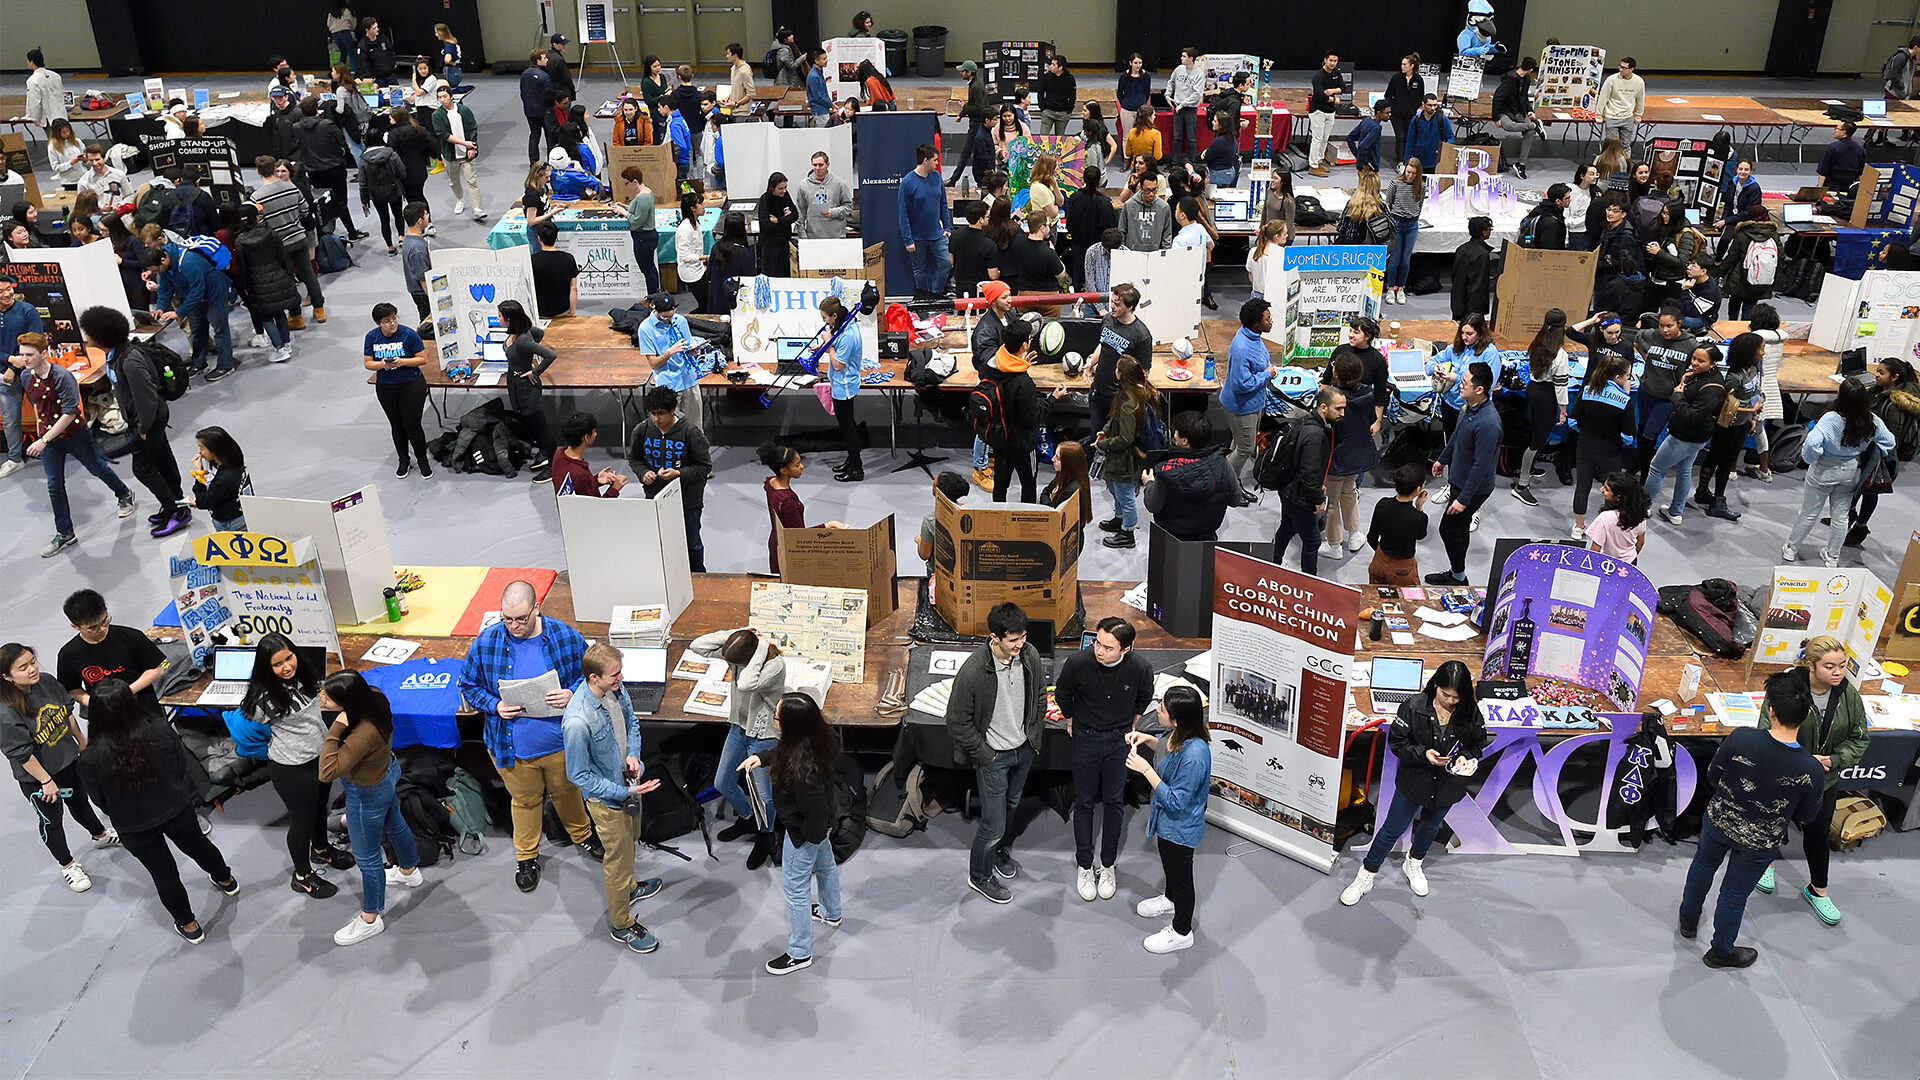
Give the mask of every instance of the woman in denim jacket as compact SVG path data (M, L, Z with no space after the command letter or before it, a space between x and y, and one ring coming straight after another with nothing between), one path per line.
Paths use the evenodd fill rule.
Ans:
M1169 728L1167 753L1157 766L1139 755L1139 747L1156 739L1146 732L1128 732L1127 768L1141 775L1152 789L1147 834L1156 839L1167 883L1164 893L1139 902L1136 913L1145 918L1173 917L1170 925L1144 939L1145 950L1161 955L1193 946L1192 922L1195 897L1193 858L1202 836L1211 770L1211 750L1205 711L1198 691L1187 685L1168 688L1158 707L1159 724Z
M1847 507L1861 483L1861 460L1871 446L1877 446L1883 455L1895 451L1894 435L1872 411L1871 390L1851 378L1840 384L1834 409L1821 416L1802 442L1801 455L1809 467L1799 515L1782 550L1783 561L1797 562L1800 545L1823 513L1830 518L1830 539L1820 553L1827 566L1837 566L1847 527Z

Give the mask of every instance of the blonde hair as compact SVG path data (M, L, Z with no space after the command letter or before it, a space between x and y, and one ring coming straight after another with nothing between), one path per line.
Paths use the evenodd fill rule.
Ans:
M1030 185L1042 184L1050 188L1057 188L1056 176L1058 167L1058 157L1049 153L1042 153L1038 157L1030 173Z
M1625 146L1617 136L1610 135L1604 139L1594 164L1603 177L1613 173L1625 171L1630 163L1630 156Z
M433 28L433 32L436 37L445 42L458 45L458 40L453 34L447 23L436 23Z
M1364 221L1384 211L1384 207L1379 184L1378 174L1370 170L1362 170L1359 175L1356 189L1348 201L1344 212L1345 216Z
M1810 668L1823 656L1832 652L1846 652L1846 647L1842 642L1833 636L1823 634L1806 638L1803 642L1803 651L1796 666Z
M1276 244L1285 246L1286 223L1282 220L1276 218L1261 227L1252 252L1252 259L1257 260L1264 257L1269 246Z
M581 670L584 676L603 676L621 661L622 655L618 649L605 643L597 643L587 648L581 659Z

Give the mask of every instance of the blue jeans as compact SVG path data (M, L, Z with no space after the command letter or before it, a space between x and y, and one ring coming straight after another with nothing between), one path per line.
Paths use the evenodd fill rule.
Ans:
M1317 562L1322 536L1321 520L1317 510L1301 507L1283 497L1280 501L1281 516L1273 540L1275 562L1283 562L1287 546L1296 535L1302 543L1300 565L1303 573L1317 576Z
M1237 166L1227 169L1208 169L1208 181L1219 188L1230 188L1237 184L1239 170Z
M790 921L787 955L797 959L811 957L811 896L813 881L818 880L819 903L824 917L836 921L843 914L838 866L829 840L797 846L788 834L783 840L782 872L784 893Z
M181 318L191 318L191 345L190 366L201 371L214 347L218 350L217 365L220 370L231 370L234 366L229 319L229 304L230 286L225 285L223 276L213 285L206 306L180 310Z
M1746 902L1761 876L1776 855L1776 851L1753 849L1736 844L1707 817L1703 823L1694 857L1688 872L1679 911L1682 916L1698 917L1703 909L1706 894L1723 860L1729 864L1718 893L1711 945L1713 951L1723 954L1732 952L1743 919Z
M1674 471L1674 486L1670 509L1674 514L1681 514L1690 486L1695 460L1708 443L1686 441L1669 434L1660 444L1650 463L1646 489L1650 505L1655 505L1669 470Z
M1419 860L1425 857L1444 821L1446 811L1425 809L1396 790L1384 822L1376 834L1362 863L1367 871L1377 873L1398 840L1411 825L1413 829L1409 858Z
M752 819L751 803L742 787L738 767L748 756L761 755L763 764L768 763L768 755L777 744L776 739L751 739L738 725L729 725L714 780L714 786L742 819ZM770 814L774 810L770 782L770 770L763 768L753 772L752 779Z
M0 429L4 430L8 459L24 462L24 442L22 436L22 405L27 372L14 368L12 382L0 382Z
M1407 219L1393 217L1393 232L1391 238L1384 285L1390 288L1404 288L1410 273L1411 258L1414 251L1420 226L1418 217Z
M909 255L915 290L930 293L944 293L951 266L948 238L942 237L934 239L915 239L914 249Z
M1197 107L1188 107L1175 110L1173 117L1171 146L1168 151L1168 155L1177 160L1183 155L1190 157L1197 157L1199 153L1197 137Z
M1025 783L1036 756L1032 747L1024 743L1015 749L996 752L992 762L975 767L981 806L979 822L970 855L970 878L977 882L986 882L992 876L995 853L1010 850L1008 831L1024 790Z
M357 49L356 36L353 31L334 31L330 36L332 43L341 55L341 61L349 65L350 73L357 73Z
M1120 521L1122 532L1131 532L1137 527L1137 508L1136 499L1138 491L1138 483L1132 480L1109 481L1105 483L1114 503L1116 516Z
M288 313L284 310L270 313L262 313L258 315L263 331L275 349L286 346L290 341L290 326Z
M246 532L246 523L244 515L229 520L213 519L213 525L216 531Z
M973 441L972 462L973 467L978 470L985 470L989 463L989 449L983 438L976 436Z
M131 492L108 463L100 455L90 432L81 424L76 423L70 430L75 430L76 434L50 442L41 456L58 535L74 536L74 527L66 487L66 464L69 457L77 460L108 487L118 499L131 499Z
M395 787L400 771L398 759L393 758L383 778L375 784L363 787L343 778L346 815L351 848L363 881L363 913L379 914L384 910L385 868L382 852L382 838L392 844L397 865L402 868L418 867L419 857L412 832L405 821L398 805Z

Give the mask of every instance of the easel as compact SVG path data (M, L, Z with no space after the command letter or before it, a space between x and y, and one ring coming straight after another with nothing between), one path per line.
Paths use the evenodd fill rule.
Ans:
M581 34L581 48L580 69L583 74L587 70L590 51L593 44L600 44L604 46L615 66L620 79L619 85L624 88L627 82L623 64L615 47L614 30L611 22L612 6L605 0L580 0ZM594 37L595 16L598 20L598 30L604 36Z

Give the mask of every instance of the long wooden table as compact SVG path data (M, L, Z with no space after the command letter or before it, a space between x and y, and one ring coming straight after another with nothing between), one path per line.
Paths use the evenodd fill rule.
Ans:
M1796 145L1798 162L1804 164L1804 154L1816 130L1831 130L1841 123L1826 115L1828 104L1822 99L1799 97L1761 97L1758 102L1781 116L1791 127L1785 138ZM1910 101L1888 100L1887 117L1856 121L1859 133L1876 129L1908 131L1920 130L1920 105ZM1845 100L1834 98L1845 105L1858 108L1859 99ZM1817 148L1825 149L1822 142Z

